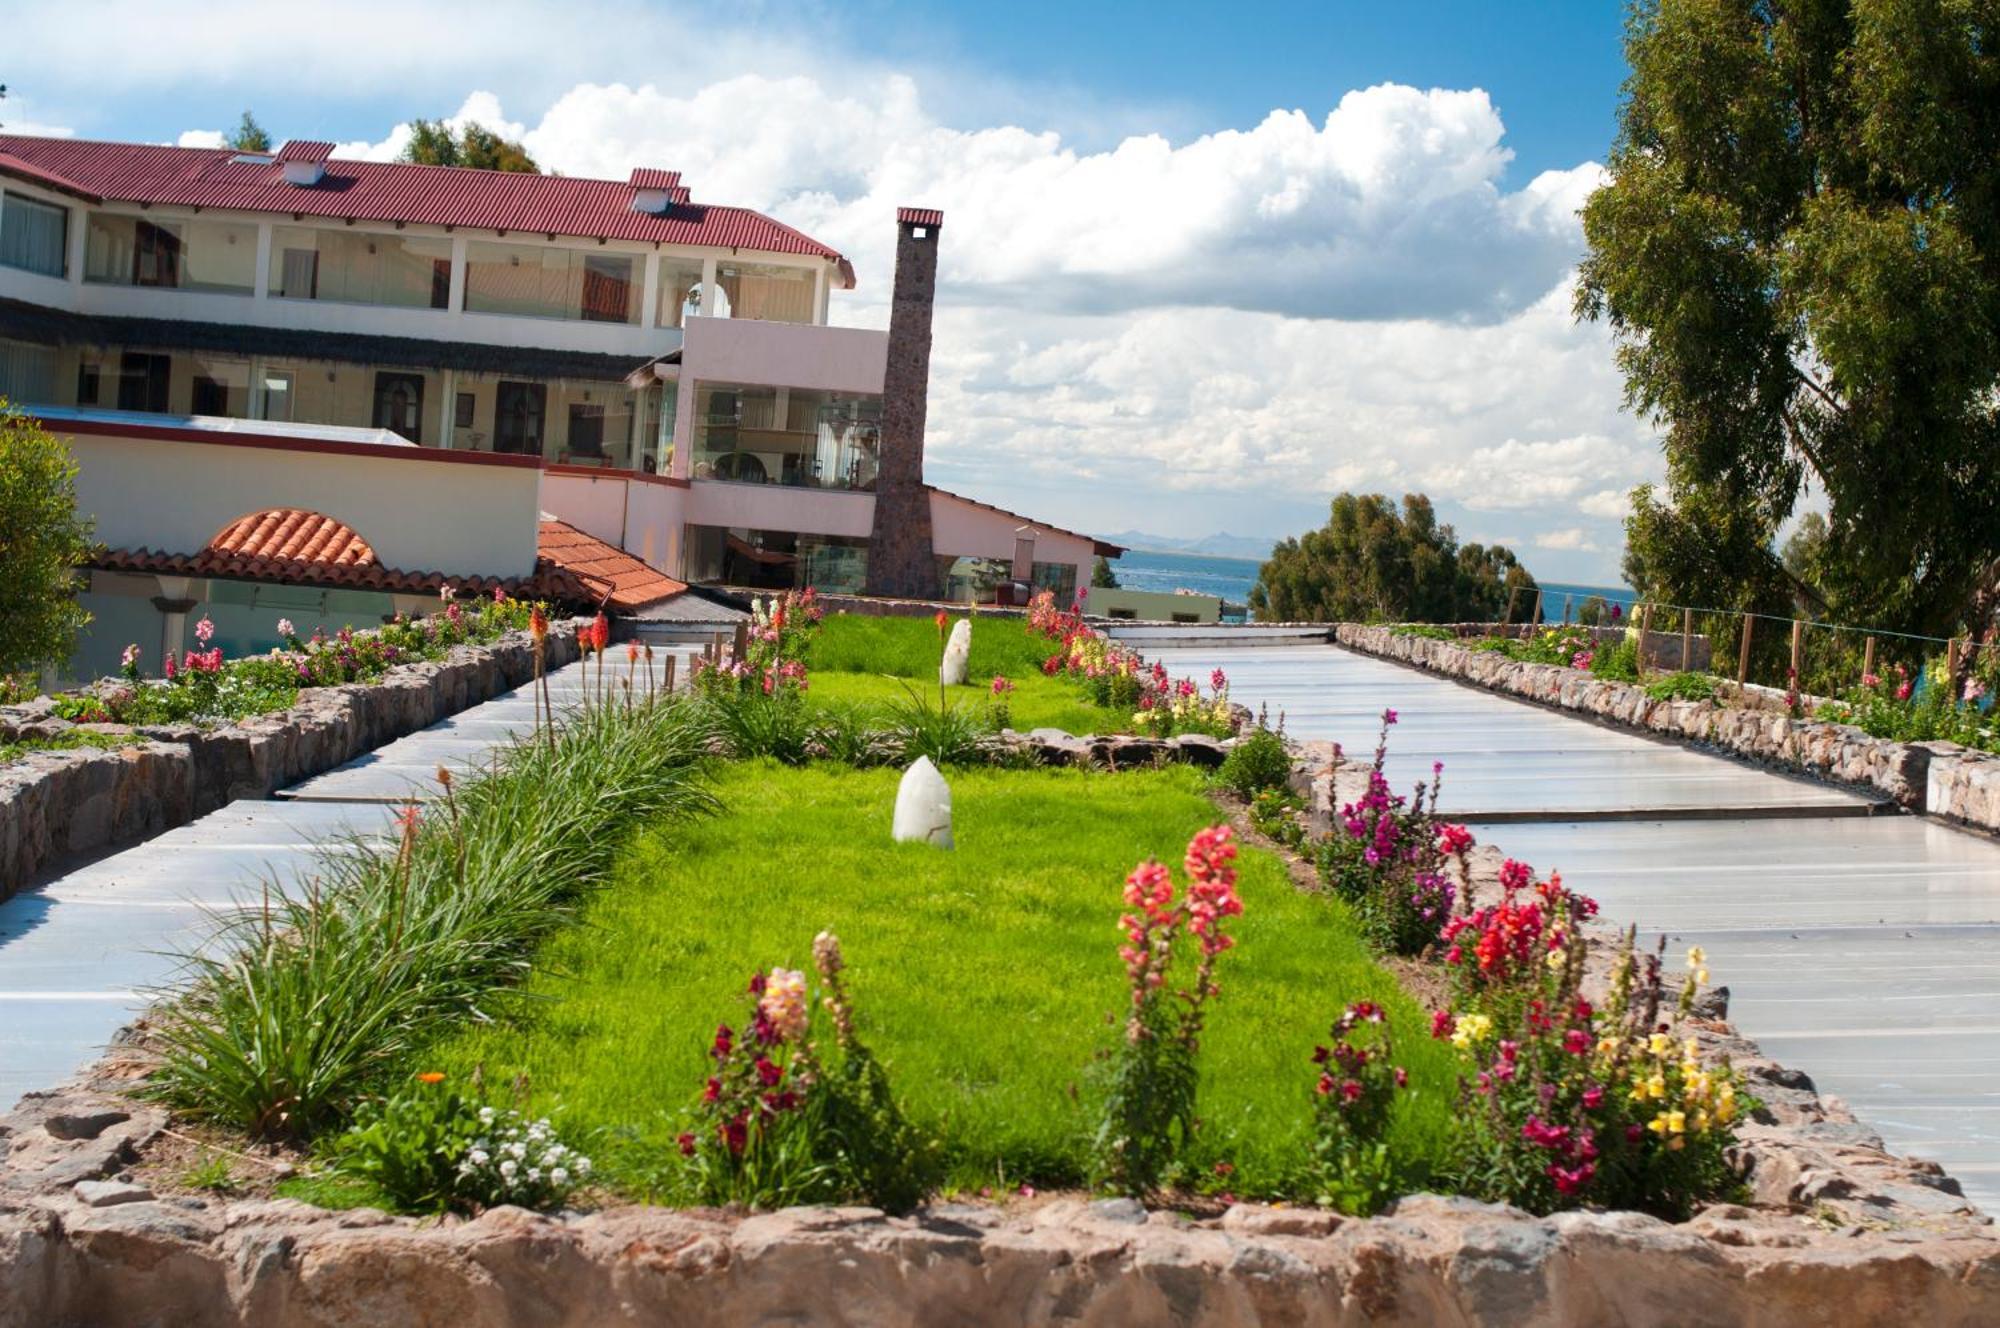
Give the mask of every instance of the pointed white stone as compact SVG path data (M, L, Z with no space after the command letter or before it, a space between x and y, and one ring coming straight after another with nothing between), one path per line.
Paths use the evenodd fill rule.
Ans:
M940 680L946 686L966 684L967 679L971 633L970 619L960 619L952 628L940 665Z
M895 806L892 834L895 842L924 842L945 848L953 848L951 794L947 782L928 757L920 756L905 772L900 782Z

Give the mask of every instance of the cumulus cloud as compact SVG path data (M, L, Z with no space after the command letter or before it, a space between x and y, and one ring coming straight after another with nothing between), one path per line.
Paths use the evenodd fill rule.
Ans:
M1630 511L1629 489L1608 489L1589 494L1578 502L1578 509L1588 515L1602 518L1622 520Z
M1534 547L1545 550L1562 551L1595 551L1598 547L1581 527L1572 527L1564 529L1538 532L1533 539Z

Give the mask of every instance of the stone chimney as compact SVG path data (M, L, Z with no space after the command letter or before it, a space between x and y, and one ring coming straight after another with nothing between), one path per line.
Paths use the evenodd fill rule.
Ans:
M929 494L923 476L929 366L941 211L903 207L898 212L898 242L884 382L881 441L873 525L867 563L866 590L872 595L934 599L940 595L939 572L933 550Z

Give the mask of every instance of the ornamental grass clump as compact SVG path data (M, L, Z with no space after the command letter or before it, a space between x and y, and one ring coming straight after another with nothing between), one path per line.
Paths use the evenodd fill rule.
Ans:
M191 981L159 1008L151 1039L160 1058L149 1089L191 1115L232 1125L258 1136L305 1140L342 1124L382 1078L457 1021L490 1017L523 973L538 941L571 916L579 898L602 883L630 827L702 813L713 803L699 772L707 731L690 706L666 699L654 704L583 706L544 742L523 741L503 752L492 774L454 781L440 772L441 796L426 808L406 808L393 846L360 837L325 852L310 878L287 889L273 882L260 906L232 909L217 918L214 936L182 957Z
M1394 1063L1394 1049L1386 1011L1375 1002L1363 1001L1348 1006L1331 1030L1331 1045L1316 1046L1312 1059L1319 1072L1314 1087L1314 1136L1311 1178L1317 1189L1317 1203L1354 1215L1369 1215L1396 1195L1398 1170L1390 1155L1387 1135L1396 1098L1409 1087L1407 1070Z
M907 1121L891 1092L886 1071L858 1036L856 1012L844 978L846 966L839 939L823 931L812 944L818 989L814 991L803 972L779 967L752 976L748 985L749 1013L739 1027L719 1024L710 1045L711 1068L687 1128L676 1141L692 1194L702 1202L768 1208L807 1203L860 1202L898 1213L910 1210L933 1190L941 1172L939 1147Z
M1316 863L1324 880L1352 908L1365 937L1380 950L1399 955L1418 955L1436 944L1451 915L1459 881L1465 880L1465 858L1474 841L1464 827L1446 824L1435 815L1443 764L1434 764L1431 783L1417 785L1410 798L1392 792L1384 773L1389 729L1398 721L1395 710L1385 710L1364 794L1358 801L1343 805L1332 830L1317 846Z
M1139 865L1127 877L1123 896L1130 910L1119 919L1125 942L1118 950L1127 972L1130 1003L1111 1062L1110 1085L1093 1148L1094 1179L1101 1186L1130 1196L1149 1196L1174 1179L1196 1135L1200 1038L1208 1002L1221 994L1214 975L1218 959L1236 943L1226 930L1227 920L1243 913L1234 863L1238 851L1230 828L1219 824L1200 831L1189 843L1182 863L1189 883L1177 901L1170 869L1153 859ZM1170 990L1177 944L1191 938L1198 955L1191 981Z
M1527 868L1509 862L1504 903L1464 919L1446 959L1456 971L1455 1008L1434 1015L1432 1033L1462 1052L1461 1122L1448 1174L1457 1191L1543 1213L1585 1205L1638 1209L1675 1220L1741 1186L1728 1158L1740 1116L1754 1106L1728 1063L1704 1065L1697 1042L1684 1027L1706 973L1702 952L1694 949L1676 1001L1667 1000L1659 953L1638 955L1632 931L1625 933L1611 968L1608 997L1600 1008L1582 993L1590 942L1580 927L1596 906L1551 880L1536 884Z

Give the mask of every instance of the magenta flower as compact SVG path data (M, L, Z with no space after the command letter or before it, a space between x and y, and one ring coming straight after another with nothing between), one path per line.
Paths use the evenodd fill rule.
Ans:
M194 630L197 641L205 647L213 636L214 630L214 625L208 617L204 615L196 624Z

